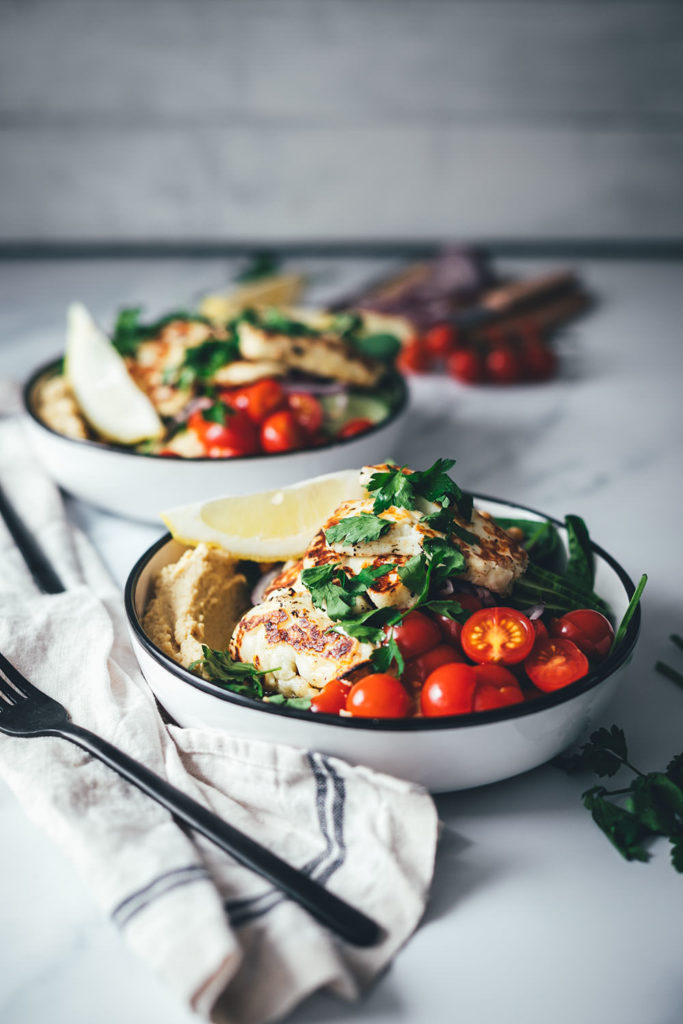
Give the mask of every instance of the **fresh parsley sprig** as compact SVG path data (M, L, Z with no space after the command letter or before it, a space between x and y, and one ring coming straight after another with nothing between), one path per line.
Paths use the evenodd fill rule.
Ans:
M170 312L154 321L143 323L140 318L142 310L142 306L122 308L117 315L112 336L112 344L122 356L134 356L140 343L154 337L166 326L173 321L196 322L210 324L209 320L203 316L183 309Z
M367 490L374 495L373 511L377 514L393 506L413 509L417 507L419 498L440 504L442 509L455 506L462 518L469 523L472 512L472 496L462 492L447 473L455 464L455 460L438 458L426 471L403 472L407 467L395 466L373 473L367 485Z
M324 611L332 621L344 621L354 617L358 598L363 596L376 580L396 569L396 565L386 563L378 567L369 567L352 576L347 575L340 563L330 563L325 565L304 569L301 575L301 582L309 590L314 606Z
M609 789L601 785L591 787L582 794L584 805L590 812L595 822L625 859L647 862L651 856L646 844L658 836L668 838L672 845L671 855L674 868L683 873L683 752L671 760L663 772L644 772L631 763L623 730L614 725L610 729L602 728L595 731L577 753L555 759L555 764L569 772L590 771L601 777L612 777L625 768L634 776L626 787Z
M259 670L253 664L234 661L227 650L216 650L202 644L202 658L197 659L188 666L191 671L199 672L211 681L233 692L242 694L257 699L262 699L264 695L263 685L261 679L270 671L274 671L278 669Z
M359 543L373 541L378 539L388 532L392 525L391 521L372 514L362 512L356 515L342 519L337 523L325 530L326 539L331 544L342 544L352 546Z

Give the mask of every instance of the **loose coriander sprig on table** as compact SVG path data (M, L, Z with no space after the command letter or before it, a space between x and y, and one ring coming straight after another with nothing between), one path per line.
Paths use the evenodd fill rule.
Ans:
M600 785L591 787L582 794L584 804L591 813L594 821L625 859L647 862L651 855L645 845L657 837L667 837L671 843L671 857L674 868L683 873L683 753L678 754L668 764L664 772L643 772L630 762L625 736L621 729L614 725L610 729L602 728L595 731L576 754L559 757L554 763L569 772L591 771L601 777L613 777L622 769L628 769L634 776L627 786L613 789Z

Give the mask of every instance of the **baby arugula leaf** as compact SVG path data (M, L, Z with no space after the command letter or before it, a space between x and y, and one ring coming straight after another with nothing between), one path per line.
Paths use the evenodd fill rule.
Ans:
M325 535L328 542L332 544L342 544L351 545L376 540L388 532L392 525L391 521L369 513L361 513L342 519L337 523L325 530Z
M565 520L569 552L569 557L566 570L566 576L569 582L586 591L592 591L594 583L594 556L588 530L583 519L575 515L566 515Z

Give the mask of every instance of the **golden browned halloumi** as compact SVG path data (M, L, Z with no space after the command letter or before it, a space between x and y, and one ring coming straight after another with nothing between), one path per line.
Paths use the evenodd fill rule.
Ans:
M379 361L367 358L352 350L349 343L331 333L313 336L284 334L252 325L243 320L237 327L241 355L248 360L265 360L283 363L289 368L313 374L320 377L333 378L347 384L363 387L373 387L379 380L387 368Z
M315 608L307 590L277 589L264 601L247 612L238 623L230 644L230 654L234 659L252 663L260 669L271 669L265 683L287 696L313 696L332 679L346 674L369 660L373 647L348 636L329 630L333 623L324 612Z

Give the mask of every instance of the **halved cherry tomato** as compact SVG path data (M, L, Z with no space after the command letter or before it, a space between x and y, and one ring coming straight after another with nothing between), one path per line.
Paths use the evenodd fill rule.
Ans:
M273 413L264 420L261 426L260 437L263 450L271 453L282 452L299 449L304 446L306 440L304 431L298 422L293 412L289 410L281 410Z
M320 713L337 714L346 707L348 697L352 683L336 678L326 684L324 688L315 696L311 700L311 711Z
M536 638L534 628L530 620L520 612L514 609L505 607L483 608L471 616L464 624L461 635L461 642L464 653L474 661L481 663L492 663L515 664L524 660L531 651Z
M223 423L207 419L203 415L204 410L196 409L188 419L188 428L194 432L203 445L208 455L214 457L230 457L254 454L259 450L257 430L248 416L241 411L226 412Z
M377 673L364 676L352 686L347 699L346 708L354 717L401 718L410 716L412 708L411 700L406 690L396 677L386 673Z
M421 692L421 708L424 715L429 717L467 713L472 711L473 707L476 679L474 667L464 663L447 663L435 669L428 677Z
M221 393L224 400L233 407L247 413L252 421L258 424L262 423L266 417L281 407L285 401L285 393L280 383L274 378L265 378L250 385Z
M418 611L411 611L398 626L387 627L387 633L395 639L401 653L406 660L414 658L436 646L441 639L441 634L438 626L433 619Z
M499 665L491 664L481 664L474 667L476 684L473 709L477 711L488 710L523 702L524 697L518 681L512 672Z
M492 383L512 383L520 380L522 376L522 365L519 357L510 345L503 343L496 343L488 352L485 359L486 376Z
M476 594L468 591L458 591L454 596L454 598L461 606L464 610L473 613L483 608L483 602Z
M552 638L538 641L524 664L525 671L533 684L539 689L545 692L551 692L569 685L587 674L589 667L588 660L585 655L572 641L561 638Z
M590 658L600 659L605 657L609 652L614 638L614 630L606 617L597 611L590 609L580 609L568 612L562 617L551 622L550 633L553 637L560 637L570 640L585 654Z
M369 419L360 417L347 421L339 430L337 435L339 439L349 438L361 433L365 432L374 426L374 422Z
M456 348L456 332L453 326L447 323L435 324L424 333L424 343L427 350L433 358L443 359Z
M420 373L429 370L432 364L432 360L429 352L423 339L415 337L409 340L404 344L396 360L397 365L402 372L407 373Z
M298 423L307 433L313 435L317 433L322 425L324 416L323 407L316 397L306 392L293 392L288 395L287 400L288 407L293 412Z
M470 348L462 348L454 351L447 359L447 370L449 375L462 382L469 383L477 383L484 380L484 366L481 358L477 352Z
M424 653L408 661L405 667L404 678L410 682L416 682L423 683L434 670L444 664L460 662L464 662L464 657L458 649L448 644L439 644Z

